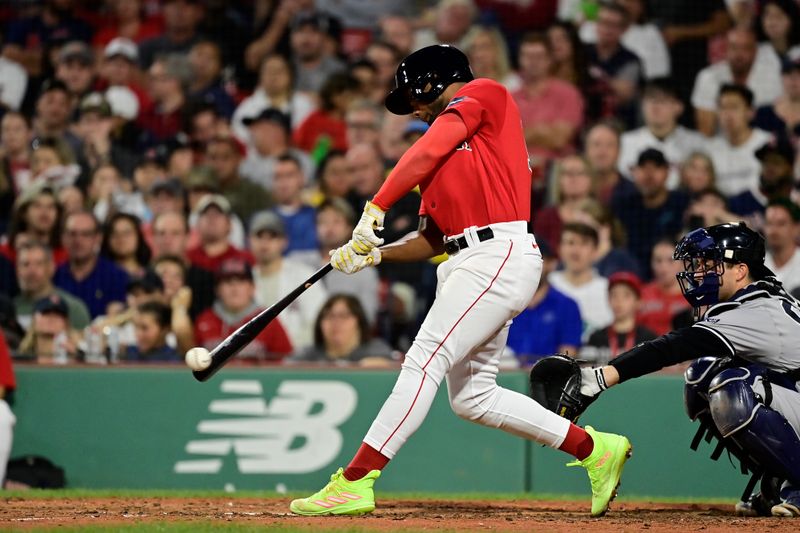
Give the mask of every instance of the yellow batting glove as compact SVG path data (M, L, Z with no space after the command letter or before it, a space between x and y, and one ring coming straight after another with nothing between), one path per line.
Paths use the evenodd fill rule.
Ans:
M384 240L378 237L375 232L383 229L385 212L372 202L367 202L361 217L353 232L351 241L353 249L359 254L365 255L371 250L383 244Z
M374 248L365 254L355 253L352 240L345 245L329 252L331 265L337 270L347 274L352 274L371 266L376 266L381 262L382 254L379 249Z

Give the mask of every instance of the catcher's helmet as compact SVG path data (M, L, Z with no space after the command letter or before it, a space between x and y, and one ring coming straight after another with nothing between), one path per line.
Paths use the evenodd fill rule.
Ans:
M673 255L673 259L684 261L684 271L676 274L685 298L694 307L709 305L719 302L720 275L724 272L724 263L744 263L749 267L751 276L756 280L775 275L764 265L766 250L764 238L757 232L747 227L744 222L720 224L695 230L687 234L678 244Z
M395 77L396 87L388 95L385 100L385 106L391 112L398 115L405 115L413 112L411 100L427 103L433 102L451 84L458 81L468 82L474 79L468 60L465 54L456 48L448 45L432 45L421 49L407 56L398 66Z

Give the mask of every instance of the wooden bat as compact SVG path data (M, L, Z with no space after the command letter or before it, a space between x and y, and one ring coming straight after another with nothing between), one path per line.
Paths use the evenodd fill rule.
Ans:
M302 284L270 307L262 311L226 338L210 353L211 361L209 367L203 370L193 371L193 376L199 381L204 382L209 379L246 345L250 343L259 333L289 305L306 290L330 272L332 268L331 264L326 264L316 272Z

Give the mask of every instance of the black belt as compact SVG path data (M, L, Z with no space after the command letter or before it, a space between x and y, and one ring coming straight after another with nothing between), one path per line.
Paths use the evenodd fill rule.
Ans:
M460 250L470 247L464 235L457 238L449 239L444 242L444 250L449 255L456 255ZM493 231L489 226L476 231L477 238L481 243L494 237Z

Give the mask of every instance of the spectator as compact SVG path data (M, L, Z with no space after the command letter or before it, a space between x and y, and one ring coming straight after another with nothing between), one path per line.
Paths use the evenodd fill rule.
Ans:
M343 62L327 52L325 45L326 34L331 30L331 19L318 12L306 12L297 14L292 21L290 38L292 54L296 76L295 82L296 90L310 92L321 92L325 83L331 76L341 73L346 69Z
M32 17L16 18L10 22L4 36L3 56L8 58L22 65L31 77L37 77L46 72L50 52L61 43L77 40L87 42L91 39L92 31L90 26L82 19L74 15L74 0L46 0L41 11Z
M320 247L318 259L310 266L315 269L329 263L330 258L329 252L345 244L350 238L355 222L355 210L343 200L338 198L332 198L324 201L317 209L317 235ZM322 281L328 293L341 293L353 295L358 299L364 310L370 324L375 324L378 310L378 292L379 283L378 274L375 269L365 269L366 275L348 276L337 271L329 273Z
M87 199L84 190L75 185L68 185L61 188L58 193L58 201L62 208L64 216L77 212L85 210L87 207Z
M73 153L63 141L55 138L37 138L32 142L31 170L32 182L45 182L57 189L75 184L79 177L81 170L79 166L73 163Z
M138 362L180 362L181 360L175 348L168 344L167 339L170 332L171 320L171 310L169 306L163 303L155 301L142 303L137 309L134 316L135 334L136 344L127 347L126 360Z
M340 151L332 150L326 155L317 168L316 179L317 190L312 197L312 205L317 206L327 198L341 198L347 201L350 205L355 206L359 205L359 198L353 187L353 180L345 154Z
M18 323L25 329L31 328L34 306L37 301L55 294L62 298L68 309L69 324L72 329L81 330L89 324L90 320L89 312L86 306L81 300L54 286L51 281L56 269L51 249L45 244L34 241L25 244L17 249L16 274L21 293L12 299Z
M219 194L218 181L213 171L207 167L195 167L190 172L186 181L189 215L188 221L191 229L190 233L189 248L193 248L198 242L198 235L196 229L198 216L197 207L204 196L211 194ZM228 240L232 245L241 248L245 248L246 234L244 225L239 217L232 213L228 216L231 224Z
M726 197L717 190L712 188L694 194L691 198L689 205L685 213L686 224L685 228L687 232L696 229L724 223L738 218L728 211L728 205ZM759 224L759 230L762 224Z
M750 29L736 28L728 31L726 59L704 69L698 74L692 94L691 101L695 111L695 118L698 130L706 136L714 136L715 124L721 103L719 97L722 93L723 86L731 84L747 87L753 96L749 105L760 106L770 104L781 95L780 71L778 64L773 64L756 62L757 45L754 33Z
M353 146L357 144L370 144L379 146L383 115L381 109L368 100L356 100L348 109L345 115L347 142L348 146Z
M684 104L688 106L691 90L698 72L708 64L708 55L709 39L721 34L730 27L730 19L726 10L725 3L721 0L673 0L666 2L650 0L648 4L648 16L659 26L670 53L672 77L676 82L676 88Z
M785 59L797 59L800 55L800 8L794 0L767 0L761 3L759 15L755 26L759 44L756 62L769 62L779 68Z
M103 52L103 60L100 67L100 77L110 88L127 88L135 95L136 103L135 110L129 120L135 119L138 115L138 110L150 106L150 98L145 88L140 84L141 74L139 67L139 56L138 47L131 39L121 38L114 38L105 48ZM106 98L112 100L107 91Z
M242 179L239 170L244 153L244 146L232 136L223 137L219 136L214 138L208 143L206 151L206 160L218 181L219 191L229 202L232 210L241 220L246 221L257 211L271 206L273 202L268 191L263 187L249 180Z
M8 237L8 246L2 251L11 261L15 261L15 249L24 241L34 241L47 244L53 251L55 261L58 266L66 260L66 252L61 245L61 227L62 209L58 202L57 194L53 188L44 182L40 182L27 187L16 200L13 209Z
M315 231L316 223L315 209L303 201L302 193L306 178L298 161L288 154L278 158L276 166L274 187L275 211L279 216L285 226L285 231L288 241L285 253L304 254L309 254L313 257L317 252L318 244Z
M132 277L141 276L149 264L152 253L144 238L139 217L127 213L119 212L111 216L104 227L101 249L101 254L115 263Z
M783 94L773 102L758 108L753 123L755 127L768 131L777 137L784 137L797 144L800 139L800 56L791 61L783 62L782 73Z
M591 75L608 83L614 100L614 115L629 127L634 127L636 120L636 108L635 103L638 96L640 87L644 79L644 72L639 58L621 43L621 38L630 21L630 14L622 7L616 3L601 2L597 18L597 42L587 45L587 57Z
M0 218L5 219L10 213L15 196L30 182L30 145L32 138L32 133L29 121L24 114L13 111L7 111L0 121L0 165L0 198L0 208L2 212Z
M420 48L415 45L414 25L412 20L406 16L390 14L382 17L379 21L380 38L396 48L403 58L415 50ZM470 60L471 65L475 64Z
M757 187L761 166L755 155L756 151L770 140L769 133L750 126L753 116L753 93L746 87L739 85L722 85L718 96L720 133L708 142L708 151L712 158L717 178L716 184L721 193L729 197Z
M397 48L385 41L373 41L368 47L365 54L365 58L375 67L377 77L376 81L380 91L383 93L375 103L382 106L386 93L393 89L395 85L395 73L397 67L404 57Z
M36 302L34 308L32 324L20 344L18 351L18 356L23 359L30 359L39 364L66 364L77 360L80 337L79 333L69 327L67 305L57 294L53 294Z
M362 58L350 64L347 71L358 81L359 87L357 97L360 100L365 100L380 109L382 103L387 92L386 88L381 82L378 75L378 68L373 62L366 58Z
M578 90L571 84L551 76L552 62L550 45L545 36L540 34L530 34L523 38L519 51L520 77L523 86L512 95L519 108L532 166L545 168L551 159L561 157L574 151L574 138L583 121L583 100Z
M631 181L620 173L618 162L620 151L620 138L621 132L614 122L599 122L590 127L586 133L584 147L585 155L590 167L594 170L597 197L603 204L608 205L614 202L618 198L623 198L635 192L636 188Z
M187 100L186 92L191 76L191 69L185 57L177 54L173 54L165 56L161 56L152 63L148 71L148 81L149 93L152 103L140 113L138 121L141 128L147 132L156 143L165 141L177 135L181 130L182 110ZM173 0L172 3L180 3L186 0Z
M613 314L613 322L606 328L594 332L580 352L580 358L589 361L594 365L603 365L621 354L630 350L639 344L656 338L655 334L648 328L638 323L637 313L640 308L642 287L641 282L636 274L625 272L618 272L608 278L608 301Z
M581 156L576 155L565 157L558 161L555 168L556 205L547 207L537 212L533 219L533 231L539 242L544 241L552 248L556 248L559 242L564 222L573 220L583 200L594 196L594 177L587 161Z
M582 323L579 308L574 300L551 286L549 276L556 268L558 260L547 242L539 241L539 248L543 258L543 266L539 285L527 308L514 318L508 333L507 346L512 349L522 366L532 365L541 357L558 353L576 354L581 344Z
M314 344L288 359L289 363L324 362L339 365L355 364L366 367L381 367L388 366L394 361L392 348L381 339L371 338L369 322L361 305L355 296L343 294L335 294L326 301L318 314L314 327Z
M13 431L16 421L15 417L9 406L16 386L9 347L1 329L0 332L0 488L4 487L6 468L11 452L13 440Z
M595 80L589 76L589 72L585 48L578 35L576 28L570 23L562 21L556 21L547 29L547 37L551 47L553 64L552 69L553 76L569 83L581 90L586 104L585 109L586 118L594 121L606 115L603 105L603 99L602 90Z
M787 292L794 292L800 285L800 249L797 245L800 234L800 209L795 203L787 198L771 200L766 210L766 216L765 233L768 252L766 256L765 265L774 272L777 279L782 282Z
M18 63L6 57L0 56L0 109L15 111L19 111L22 105L24 97L28 88L28 75L24 68Z
M658 150L650 148L645 150L639 155L634 172L634 176L637 192L624 198L619 198L612 208L628 232L629 249L640 265L649 265L650 251L653 245L662 237L675 235L682 229L683 215L688 203L687 197L682 191L668 190L666 186L670 166L663 153ZM649 267L645 277L650 278Z
M761 171L757 188L744 191L730 199L730 208L732 212L747 220L748 226L759 231L763 227L765 210L768 203L774 199L791 197L793 187L793 171L792 167L795 157L794 150L787 140L779 137L775 142L769 142L756 151L755 155L761 165Z
M228 123L228 118L222 116L215 105L211 102L200 100L192 100L184 109L183 127L184 133L188 134L189 145L192 150L192 155L188 171L194 163L202 164L208 143L214 138L227 133L229 128Z
M195 322L195 340L197 345L212 349L218 345L222 340L253 317L261 310L254 300L255 289L251 270L248 263L240 259L229 259L221 262L216 274L216 299L213 306L202 313ZM250 360L254 362L276 362L292 352L292 345L279 319L273 319L259 334L255 339L246 345L238 355L240 360Z
M283 257L289 245L283 220L275 212L264 211L255 215L250 226L250 248L256 260L254 275L256 292L255 299L259 305L267 307L273 304L296 287L300 285L313 274L314 270L302 262ZM327 296L327 292L322 285L318 284L309 288L300 299L283 311L279 317L295 349L304 349L312 344L313 327L314 321Z
M279 110L272 108L266 108L257 115L244 118L243 122L248 129L252 147L248 152L245 160L241 163L239 171L242 176L270 191L272 191L276 164L279 158L283 156L289 156L299 161L304 175L309 176L313 175L314 165L310 158L306 153L291 146L291 129L288 116Z
M504 36L497 28L490 26L478 26L470 33L464 50L468 56L470 65L476 78L490 78L505 86L512 93L518 91L522 86L522 79L511 69L509 50Z
M594 228L598 234L598 243L594 258L594 267L600 276L607 277L617 272L625 271L634 273L638 275L641 271L640 265L627 249L627 235L625 229L619 220L613 214L609 208L590 198L586 198L579 203L571 221L584 223Z
M716 182L716 174L712 160L708 154L704 152L692 152L685 160L680 167L680 188L690 195L711 188L715 188Z
M56 79L46 81L42 84L36 104L36 112L32 122L35 137L40 139L45 138L56 139L60 147L69 152L70 160L74 160L74 155L80 151L81 141L74 134L69 131L70 118L73 108L69 91L63 82Z
M596 230L590 226L580 223L566 223L562 231L559 252L564 270L552 272L548 277L548 281L554 288L574 300L578 305L583 323L582 338L587 339L595 331L607 326L612 322L613 316L607 300L608 280L597 273L592 267L598 244L598 235Z
M152 18L145 16L141 0L116 0L110 3L112 11L113 21L98 30L93 39L92 43L97 48L105 47L113 40L119 38L125 38L137 43L156 37L161 34L162 30L161 24Z
M358 88L358 81L350 75L346 74L335 74L326 79L320 91L321 108L311 113L295 132L294 137L294 143L298 148L312 153L312 158L317 162L330 148L343 151L347 150L347 127L344 120L346 112L356 95Z
M85 42L74 41L66 44L60 48L57 58L55 72L55 78L63 82L71 96L71 108L76 108L84 96L90 92L96 80L96 63L94 55L91 49Z
M107 163L113 165L126 179L131 180L138 159L130 149L113 136L114 122L111 111L111 107L102 93L94 92L85 96L81 101L79 108L79 118L72 130L82 142L81 154L85 173L90 174L102 164Z
M619 160L619 170L624 173L631 171L639 154L647 148L654 148L663 152L670 165L668 188L675 189L679 183L679 167L692 152L703 150L706 142L704 137L696 132L678 124L678 120L682 114L684 107L670 80L651 80L643 90L642 109L645 124L640 128L623 133L621 139L621 150Z
M678 273L684 269L682 263L673 259L675 244L674 240L667 238L660 240L653 246L650 265L653 273L653 280L642 287L638 318L638 323L652 331L657 335L665 334L673 329L672 323L675 316L689 309L689 305L683 295L676 277Z
M99 223L91 213L80 212L69 215L64 222L63 240L67 255L67 262L56 269L54 280L56 286L83 300L93 318L105 313L108 305L113 302L125 302L125 289L128 279L128 274L114 263L99 255L101 235Z
M175 178L170 178L154 182L146 191L147 215L150 220L164 213L186 213L186 204L185 191L179 179ZM152 226L150 222L142 224L142 229L148 244L151 244L152 238Z
M244 62L247 69L251 71L256 71L264 58L276 52L289 56L289 33L291 22L299 13L313 10L315 6L315 0L295 0L293 1L283 1L276 5L272 4L258 4L255 11L255 25L254 39L246 48L244 55Z
M436 44L449 44L463 50L467 48L468 38L479 13L473 0L439 0L436 5L435 16L432 27L419 29L415 34L414 44L417 49Z
M252 265L252 257L249 253L230 244L229 237L231 226L230 216L232 212L230 202L223 196L216 194L203 196L193 212L197 214L197 228L200 243L195 247L188 250L186 255L191 263L210 272L215 272L223 262L229 259L240 259Z
M313 100L306 94L295 90L295 80L291 65L285 56L273 53L266 56L260 62L258 85L252 95L244 99L236 109L233 115L231 126L237 137L250 145L251 141L248 129L243 123L244 118L256 117L263 111L271 108L276 109L286 114L290 119L292 129L297 128L311 113L316 108Z
M213 276L211 272L190 262L187 256L187 252L189 237L189 227L185 216L178 212L165 212L157 216L153 222L153 252L156 259L155 267L164 282L167 297L172 300L177 293L177 287L185 284L191 291L190 316L194 319L213 303L213 295L209 288L213 286ZM168 282L165 275L158 270L159 259L164 257L172 257L177 259L184 268L183 284L177 286ZM174 268L171 273L176 274Z
M186 54L199 39L198 28L203 16L203 10L202 3L198 0L165 0L163 10L164 30L162 34L139 42L139 52L141 65L145 69L149 69L159 56L164 56L172 54Z
M188 61L191 68L192 76L189 86L189 99L213 105L219 114L227 120L231 118L235 108L235 104L231 95L227 92L222 79L222 52L218 44L209 40L200 40L191 47L188 54Z

